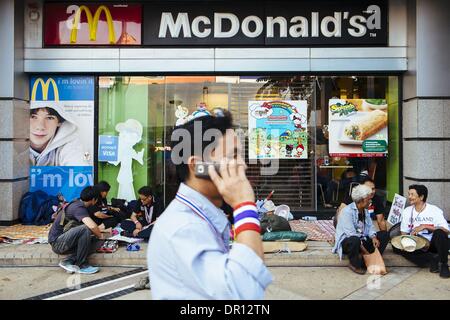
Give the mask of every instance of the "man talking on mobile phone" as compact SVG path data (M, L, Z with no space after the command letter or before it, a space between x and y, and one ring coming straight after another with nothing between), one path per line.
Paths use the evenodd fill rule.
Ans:
M236 134L232 128L232 121L230 113L217 109L214 115L204 115L175 128L172 137L172 160L176 165L177 175L181 183L176 196L155 224L150 240L148 252L148 263L153 299L262 299L266 288L272 281L272 277L263 261L264 255L254 193L245 173L246 165L241 156L241 147ZM220 208L225 202L233 208L234 223L236 232L234 245L229 249L230 226L226 215ZM196 167L200 164L205 164L209 175L196 173ZM217 173L215 166L219 168Z

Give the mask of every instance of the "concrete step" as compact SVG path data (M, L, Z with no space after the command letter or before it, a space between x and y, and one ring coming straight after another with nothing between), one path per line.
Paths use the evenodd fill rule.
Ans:
M267 266L274 267L340 267L348 265L348 259L344 258L341 262L338 255L331 253L332 246L325 242L308 241L308 246L307 250L300 252L269 254L265 254L265 261ZM404 267L415 266L413 264L401 256L394 253L390 244L389 243L383 255L384 260L386 267Z
M270 267L334 267L347 266L349 260L345 259L340 261L337 255L331 253L332 246L325 242L307 241L308 247L304 252L265 254L265 262ZM58 265L59 261L65 257L56 254L52 252L50 245L46 244L22 245L0 244L0 266L53 266ZM92 255L90 259L91 263L98 266L115 266L146 267L146 259L147 243L140 243L141 251L133 252L126 251L126 246L121 246L116 252L111 254L97 253ZM387 267L405 267L414 265L402 257L393 253L391 245L389 244L383 256Z

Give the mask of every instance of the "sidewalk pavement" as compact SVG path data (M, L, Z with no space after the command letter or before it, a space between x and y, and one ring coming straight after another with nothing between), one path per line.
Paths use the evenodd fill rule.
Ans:
M347 259L340 261L337 255L331 253L331 246L328 242L307 241L308 248L302 252L283 253L265 254L265 262L268 267L336 267L349 265ZM19 245L7 244L0 244L0 266L57 266L59 262L64 256L60 256L52 252L50 245L46 244L23 244ZM98 253L94 254L90 257L90 261L93 265L102 266L147 267L146 259L147 243L140 243L141 251L133 252L126 251L126 246L120 246L118 250L114 253ZM414 265L402 257L393 253L391 245L389 244L383 256L387 267L406 267Z

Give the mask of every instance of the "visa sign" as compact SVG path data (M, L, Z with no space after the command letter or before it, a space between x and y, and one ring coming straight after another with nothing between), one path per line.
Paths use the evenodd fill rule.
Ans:
M116 136L110 136L102 135L100 136L99 137L99 143L98 160L103 162L112 161L117 161L118 159L118 137Z

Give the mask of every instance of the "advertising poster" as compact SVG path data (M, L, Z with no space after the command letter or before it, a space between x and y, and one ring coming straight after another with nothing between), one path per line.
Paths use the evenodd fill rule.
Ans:
M30 109L30 191L42 190L51 195L56 195L60 193L69 201L79 196L81 190L85 187L93 184L94 101L94 77L86 76L35 76L30 78L30 90L31 94Z
M98 4L85 2L69 4L65 3L45 3L44 8L45 19L44 20L44 42L45 46L76 45L112 45L116 46L137 45L141 45L142 13L142 8L141 4Z
M388 106L385 99L329 99L329 152L330 156L339 157L383 157L387 156L388 148Z
M248 118L249 140L249 159L308 159L307 130L307 100L299 100L297 101L248 101L249 114Z

